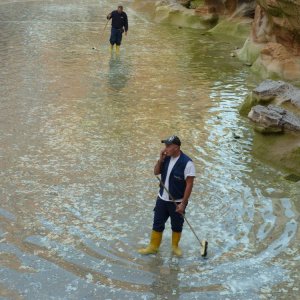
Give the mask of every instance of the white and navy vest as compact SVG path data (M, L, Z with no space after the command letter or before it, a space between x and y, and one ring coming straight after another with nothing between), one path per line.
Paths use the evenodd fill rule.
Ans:
M169 191L175 200L182 199L184 195L186 184L184 173L185 168L188 162L193 160L191 160L187 155L185 155L182 151L179 158L176 162L172 170L171 171L169 178ZM166 157L161 167L161 179L164 184L166 179L169 164L170 162L170 157ZM163 196L163 188L161 185L160 188L159 194ZM170 196L169 199L171 200Z

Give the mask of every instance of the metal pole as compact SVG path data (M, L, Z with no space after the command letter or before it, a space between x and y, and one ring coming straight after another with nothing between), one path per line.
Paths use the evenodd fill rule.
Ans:
M194 230L190 223L188 221L184 214L183 213L183 217L186 222L190 228L192 232L200 244L200 245L203 249L202 248L201 254L202 256L206 256L207 252L208 241L204 240L201 241ZM177 208L177 204L175 200L160 178L157 175L156 177L160 183L160 184L166 191L176 206Z

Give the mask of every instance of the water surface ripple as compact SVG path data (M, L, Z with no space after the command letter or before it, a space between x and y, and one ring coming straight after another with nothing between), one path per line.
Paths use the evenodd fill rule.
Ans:
M222 41L194 30L158 25L148 20L143 14L126 5L130 21L130 30L119 57L109 55L107 42L99 44L100 33L106 21L104 16L117 5L117 1L58 1L7 1L0 2L0 116L1 173L0 232L0 297L4 299L259 299L299 299L299 240L299 184L284 181L281 173L255 159L251 154L253 133L247 121L239 116L238 107L248 92L258 82L249 73L248 69L229 55L235 44ZM187 216L198 234L209 241L209 254L206 260L201 258L198 244L189 229L185 226L181 244L185 254L182 260L172 257L170 251L170 229L165 231L160 253L156 256L142 257L135 250L148 242L152 221L152 211L157 190L157 181L151 173L161 147L160 139L176 132L183 139L183 150L193 158L197 169L197 177Z

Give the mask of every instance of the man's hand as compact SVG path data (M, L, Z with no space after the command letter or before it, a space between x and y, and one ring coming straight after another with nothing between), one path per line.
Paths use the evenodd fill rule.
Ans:
M125 31L125 36L127 36L127 31Z
M186 179L186 187L183 199L181 203L177 205L176 209L176 213L177 212L181 214L184 214L185 209L188 204L188 200L190 196L193 187L194 177L192 176L188 176Z
M179 203L181 204L178 204L176 208L176 212L183 215L185 211L185 205L183 203Z
M154 171L154 175L159 175L161 172L161 167L163 163L166 156L166 149L164 149L166 148L162 149L160 153L160 157L156 164L155 163Z
M166 149L165 148L161 150L160 155L160 159L158 159L162 162L163 162L166 156Z

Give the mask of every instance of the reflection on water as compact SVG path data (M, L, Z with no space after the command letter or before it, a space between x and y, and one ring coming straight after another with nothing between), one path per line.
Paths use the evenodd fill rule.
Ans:
M202 35L198 31L161 26L148 21L138 12L128 9L130 21L130 32L123 42L120 57L110 56L107 45L100 45L98 52L92 49L97 43L100 31L105 25L105 15L117 5L116 1L69 1L5 1L0 4L0 94L1 195L0 212L0 296L15 299L296 299L299 291L299 183L285 181L282 174L256 160L252 155L253 134L247 121L239 116L238 107L250 88L255 84L249 76L247 68L230 56L233 45ZM135 250L148 241L158 180L151 173L161 147L160 139L176 132L183 139L183 150L193 157L197 170L197 179L188 211L188 217L199 236L209 240L209 254L207 259L201 259L198 243L187 226L184 230L181 244L185 255L181 260L170 255L170 229L165 231L160 253L156 256L142 257Z
M120 91L125 87L127 83L130 78L129 69L129 67L124 60L124 58L119 55L113 54L112 53L109 63L108 84L111 88L111 89L116 91Z

